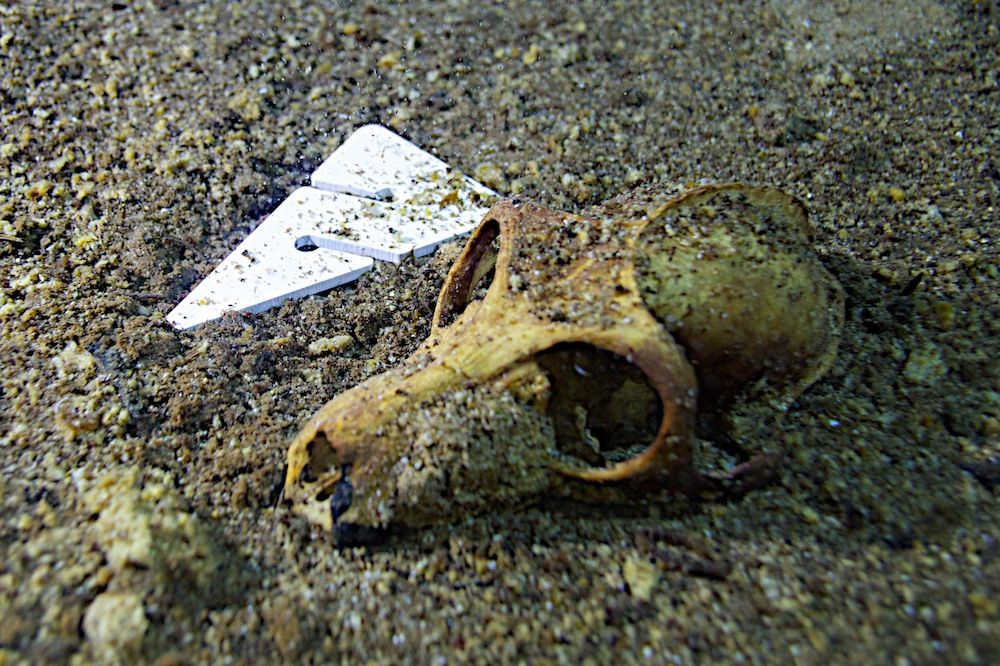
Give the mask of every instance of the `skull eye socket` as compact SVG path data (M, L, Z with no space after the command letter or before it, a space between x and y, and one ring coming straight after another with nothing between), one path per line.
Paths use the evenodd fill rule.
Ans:
M647 448L656 437L663 418L662 402L657 392L641 369L622 356L585 343L561 343L537 355L534 359L548 375L551 386L546 412L552 421L555 432L557 450L574 466L601 467L633 458Z
M463 252L449 273L442 288L434 317L434 327L445 327L451 324L468 306L471 302L484 298L495 277L495 269L500 247L500 228L497 220L489 219L480 226L469 240Z

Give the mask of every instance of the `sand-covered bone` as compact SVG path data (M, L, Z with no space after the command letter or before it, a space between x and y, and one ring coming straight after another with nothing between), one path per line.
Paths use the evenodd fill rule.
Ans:
M834 356L843 315L841 287L811 253L804 210L798 202L777 190L730 184L620 198L583 217L516 200L501 201L490 210L450 272L441 291L430 336L412 356L396 368L335 397L312 417L291 445L284 495L295 511L346 539L360 531L398 525L418 526L467 514L527 503L549 493L605 502L663 486L687 491L699 485L693 458L696 411L723 415L736 401L767 400L781 405L823 374Z
M734 399L771 401L781 408L827 370L835 355L843 320L841 285L813 258L806 212L801 203L777 190L730 187L699 188L653 211L636 244L636 270L644 302L685 349L697 372L700 392L699 410L725 410Z

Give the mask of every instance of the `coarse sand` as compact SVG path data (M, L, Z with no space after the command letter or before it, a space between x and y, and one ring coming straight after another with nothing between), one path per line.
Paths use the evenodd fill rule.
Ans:
M643 663L1000 663L1000 298L997 245L1000 137L1000 5L990 0L679 2L247 2L17 0L0 5L0 662L29 663ZM253 316L231 315L187 333L170 328L164 315L358 125L382 123L501 192L577 213L639 185L736 180L779 187L807 204L818 252L848 294L844 338L833 369L794 404L778 427L757 430L748 448L788 450L776 480L741 497L715 501L655 496L631 506L579 506L555 502L394 535L382 546L343 550L278 503L286 450L300 423L331 396L398 363L426 336L438 289L461 244L446 245L428 260L380 265L356 284Z

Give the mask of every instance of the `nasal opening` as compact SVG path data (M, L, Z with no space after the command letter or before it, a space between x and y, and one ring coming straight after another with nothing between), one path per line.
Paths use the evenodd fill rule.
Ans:
M323 432L319 430L306 447L308 462L302 469L299 477L302 482L310 484L328 479L332 473L336 471L338 463L338 455ZM333 491L333 488L324 486L319 489L318 499L325 501Z

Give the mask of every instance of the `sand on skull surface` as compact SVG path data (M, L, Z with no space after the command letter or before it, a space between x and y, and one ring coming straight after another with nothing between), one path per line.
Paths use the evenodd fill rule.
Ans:
M15 3L0 8L0 493L0 662L251 663L318 660L435 663L477 661L702 663L746 661L991 663L998 660L1000 564L996 487L1000 407L997 359L998 16L995 2L687 3L515 3L423 2L338 6L303 2L191 3L156 0L143 3ZM276 505L287 445L301 421L331 396L397 363L425 337L438 288L459 246L399 267L383 264L353 286L250 317L234 315L184 334L169 327L163 316L358 125L383 123L498 190L576 212L640 184L738 180L780 187L807 203L819 252L847 291L847 321L840 353L830 373L794 404L775 432L746 419L748 448L765 450L782 441L788 452L776 481L739 499L701 503L667 497L628 507L541 506L395 535L380 548L337 551L324 536Z

